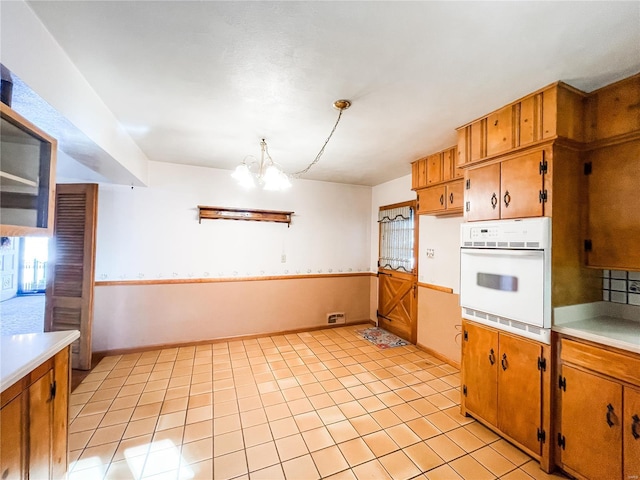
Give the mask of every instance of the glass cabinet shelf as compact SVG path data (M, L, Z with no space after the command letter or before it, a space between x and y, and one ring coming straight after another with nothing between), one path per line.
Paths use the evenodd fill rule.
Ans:
M54 211L55 167L57 141L34 125L9 107L0 102L0 236L52 235Z

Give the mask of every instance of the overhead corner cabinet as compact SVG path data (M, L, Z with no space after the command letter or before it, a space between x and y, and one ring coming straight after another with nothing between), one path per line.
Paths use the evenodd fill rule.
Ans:
M637 245L640 234L640 196L638 192L638 180L640 176L640 74L634 76L593 92L587 101L588 149L585 156L584 171L586 176L588 195L588 232L584 241L588 266L600 269L640 270L640 250Z
M44 132L6 105L0 103L0 157L2 161L0 165L0 236L51 235L53 228L56 155L57 143L55 139Z
M412 189L417 192L417 213L430 215L443 216L458 215L462 213L463 197L463 180L464 172L457 166L457 158L456 147L451 147L440 152L427 156L412 163Z

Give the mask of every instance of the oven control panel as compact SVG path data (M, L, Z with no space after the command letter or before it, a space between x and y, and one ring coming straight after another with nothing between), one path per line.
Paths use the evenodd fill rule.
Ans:
M461 248L511 248L534 249L547 249L551 246L550 217L538 217L526 219L473 222L461 224Z

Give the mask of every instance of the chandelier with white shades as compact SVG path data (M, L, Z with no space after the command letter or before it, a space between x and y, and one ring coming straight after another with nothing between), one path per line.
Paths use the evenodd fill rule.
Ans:
M342 112L351 106L351 101L342 99L334 102L333 105L339 111L337 120L325 142L313 161L304 169L294 173L290 174L285 173L281 167L273 160L269 154L268 147L265 139L263 138L260 143L261 151L260 161L247 162L247 158L251 158L251 156L245 157L241 164L237 166L231 176L242 186L246 188L253 188L257 185L262 186L265 190L280 191L285 190L291 187L290 178L297 178L306 173L320 160L326 146L334 133L341 118Z

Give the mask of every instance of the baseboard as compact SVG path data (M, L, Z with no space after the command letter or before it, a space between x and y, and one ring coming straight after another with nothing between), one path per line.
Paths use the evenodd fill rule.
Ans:
M462 368L461 367L460 363L456 362L449 358L430 348L420 344L421 343L416 343L416 347L423 351L444 362L458 369Z
M326 325L289 330L269 332L265 333L224 337L212 339L178 343L159 344L139 347L98 351L92 353L92 358L97 358L101 359L107 356L123 355L164 349L184 347L221 343L232 341L238 341L255 339L279 335L288 335L320 330L331 328L336 328L357 325L371 324L375 326L376 324L372 319L362 320L333 325Z

